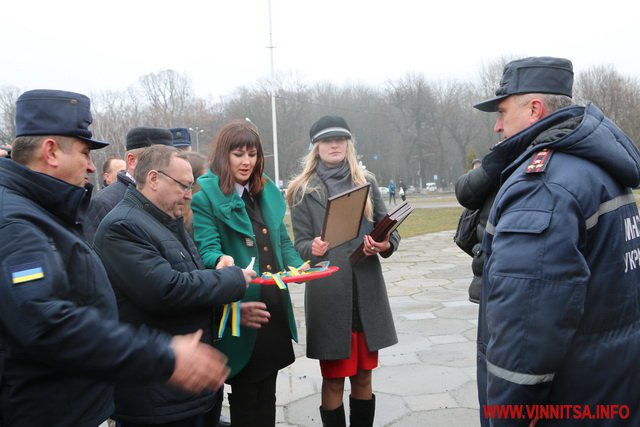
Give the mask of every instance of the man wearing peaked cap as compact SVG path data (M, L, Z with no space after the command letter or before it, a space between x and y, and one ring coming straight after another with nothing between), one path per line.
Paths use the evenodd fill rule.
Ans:
M172 128L168 130L170 130L173 136L173 146L182 151L191 151L191 137L188 128Z
M495 97L489 99L476 104L474 108L486 112L495 112L500 102L510 96L518 94L534 93L564 95L571 99L574 76L572 62L564 58L543 57L535 57L511 61L505 66L500 86L495 92Z
M31 136L54 135L73 137L85 141L89 144L90 149L97 149L106 147L110 143L92 140L92 133L88 127L93 121L90 109L90 101L88 97L77 93L55 90L34 90L23 93L16 102L16 136Z
M126 154L125 158L127 167L125 172L118 173L116 181L107 187L103 188L95 194L91 201L84 227L84 231L87 242L92 244L98 226L104 217L122 200L129 185L135 186L135 181L133 177L138 155L147 147L154 145L161 145L172 146L173 142L173 137L170 131L164 128L141 127L137 127L129 130L126 137Z
M97 426L109 417L114 408L112 400L114 383L122 380L145 383L169 382L192 393L219 386L221 378L216 374L210 376L209 369L219 369L219 362L209 347L198 343L198 335L176 337L119 323L115 298L103 266L96 254L83 241L81 225L90 195L87 173L96 172L90 156L90 149L104 147L105 143L93 139L89 126L91 120L89 99L82 94L53 90L36 90L21 94L16 105L16 122L17 136L13 143L12 159L0 158L0 242L0 295L0 324L2 348L2 386L0 390L0 425L13 427L48 426Z
M475 105L478 110L498 112L494 129L501 139L482 160L482 166L467 173L485 181L487 198L499 188L488 214L481 251L484 255L478 326L478 388L481 412L484 405L578 405L583 411L605 402L629 409L623 420L617 416L597 422L598 426L640 425L640 386L640 366L635 355L640 354L640 270L636 256L640 250L639 215L632 189L640 185L640 153L633 142L594 105L571 105L573 74L571 61L562 58L532 57L510 62L505 66L501 83L494 97ZM584 421L576 419L540 420L539 425L568 426L584 425ZM533 420L492 420L493 425L528 425ZM482 424L490 423L481 414Z

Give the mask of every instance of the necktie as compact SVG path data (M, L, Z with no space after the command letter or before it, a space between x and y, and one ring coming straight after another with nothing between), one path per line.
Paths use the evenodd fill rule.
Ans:
M254 207L254 203L252 198L250 194L247 190L246 188L245 188L242 195L242 198L246 205L251 209L255 208Z

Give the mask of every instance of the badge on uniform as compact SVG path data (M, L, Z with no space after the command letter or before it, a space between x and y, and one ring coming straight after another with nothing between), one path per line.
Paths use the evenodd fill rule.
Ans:
M529 174L534 173L540 173L544 172L551 158L553 151L545 148L536 153L533 157L530 164L528 165L525 173Z
M42 265L38 263L29 263L11 267L11 271L12 283L15 285L21 284L40 279L44 279L44 271Z
M245 240L246 246L251 247L255 246L254 245L254 242L252 238L246 237Z

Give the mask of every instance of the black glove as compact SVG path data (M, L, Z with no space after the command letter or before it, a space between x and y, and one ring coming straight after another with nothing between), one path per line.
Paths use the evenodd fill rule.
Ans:
M508 166L510 162L507 150L501 149L500 145L496 145L486 154L482 160L481 166L485 171L491 181L499 180L501 172Z

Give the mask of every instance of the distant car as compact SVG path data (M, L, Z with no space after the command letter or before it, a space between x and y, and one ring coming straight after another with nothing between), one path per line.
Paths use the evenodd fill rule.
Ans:
M433 192L437 191L437 187L436 183L432 182L428 182L430 183L426 183L425 188L426 191Z
M390 192L389 191L387 187L379 187L381 194L386 195Z
M416 192L416 190L415 186L411 185L406 189L406 194L412 194Z

